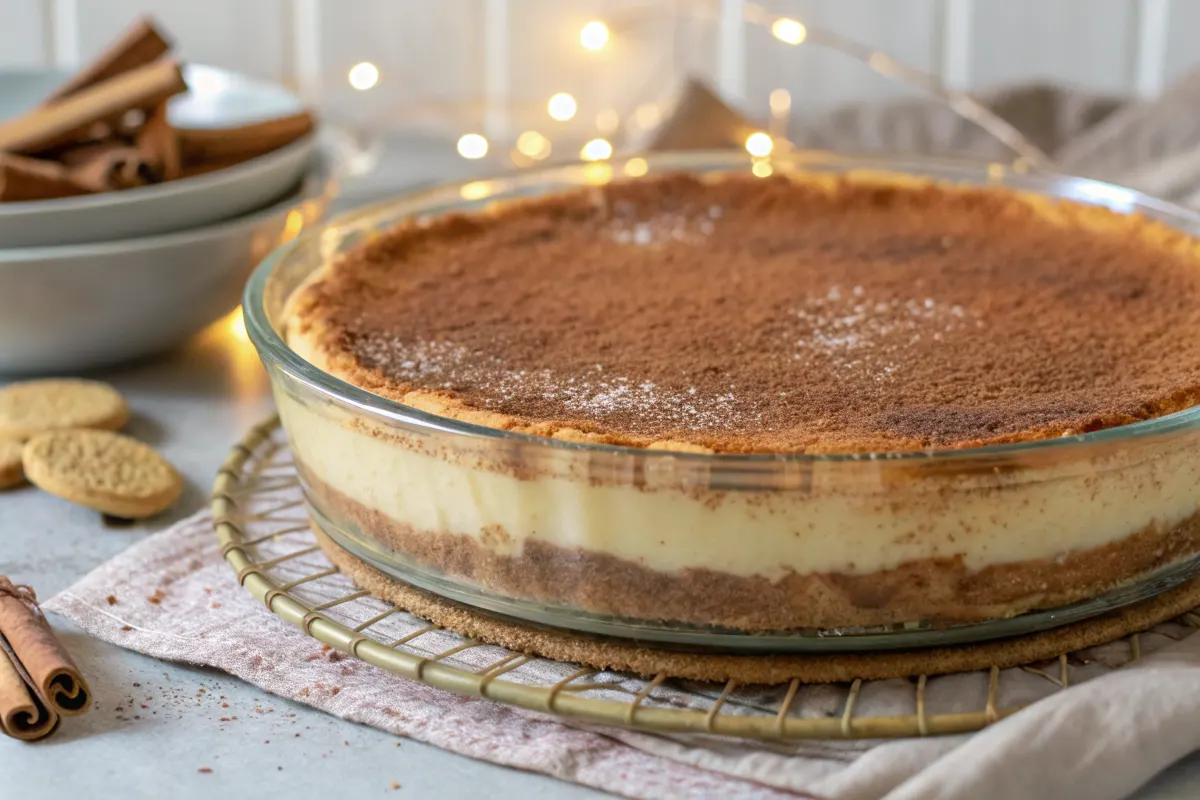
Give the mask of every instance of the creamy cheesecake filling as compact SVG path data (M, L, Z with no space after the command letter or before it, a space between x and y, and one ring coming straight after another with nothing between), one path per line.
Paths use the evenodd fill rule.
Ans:
M1071 462L1015 473L927 477L890 487L871 477L869 461L840 465L815 465L812 483L806 492L723 491L603 485L546 474L526 477L483 469L461 454L448 458L415 449L411 437L332 407L314 408L281 391L276 398L297 459L320 480L354 501L414 530L467 536L497 555L519 556L529 542L608 554L664 573L695 568L777 580L790 573L868 574L925 559L958 559L970 572L1001 564L1065 558L1068 554L1110 544L1150 527L1167 531L1200 509L1200 443L1195 436L1181 441L1130 443L1117 455L1083 464ZM832 479L839 466L853 468L855 480Z

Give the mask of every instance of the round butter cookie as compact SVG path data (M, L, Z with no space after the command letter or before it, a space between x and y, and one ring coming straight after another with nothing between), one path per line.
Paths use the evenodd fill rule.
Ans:
M29 481L45 491L67 500L114 516L134 519L148 517L168 508L178 497L182 489L182 481L176 470L151 448L129 437L109 431L81 429L46 431L34 437L25 444L22 454L24 472Z
M22 465L22 443L16 440L0 439L0 490L10 488L24 483L24 475Z
M0 389L0 438L27 439L44 431L67 428L84 428L116 430L124 426L129 417L129 409L125 400L116 389L105 383L79 379L48 379L15 383Z

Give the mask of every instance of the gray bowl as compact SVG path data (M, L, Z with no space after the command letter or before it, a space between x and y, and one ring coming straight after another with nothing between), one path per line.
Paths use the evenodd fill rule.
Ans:
M0 203L0 248L54 246L142 237L188 229L240 216L281 196L302 177L316 147L316 135L310 135L283 148L228 169L166 183L116 192L40 201ZM186 65L184 71L190 92L172 99L168 108L169 119L180 126L203 128L228 127L301 111L303 103L281 87L224 70L200 65ZM63 81L67 74L52 70L0 71L0 120L10 118L33 106Z
M165 235L94 244L0 250L0 374L50 374L85 370L150 355L170 348L236 307L244 284L254 265L284 239L323 218L335 189L328 163L318 158L300 188L264 208L221 223Z

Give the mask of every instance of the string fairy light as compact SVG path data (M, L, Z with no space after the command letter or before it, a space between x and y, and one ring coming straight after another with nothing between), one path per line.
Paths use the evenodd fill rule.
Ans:
M378 83L380 75L378 68L370 62L365 61L354 65L348 72L348 81L353 88L360 91L365 91L370 89Z
M743 0L742 18L746 23L768 30L774 38L789 45L810 44L825 47L852 58L883 77L917 88L939 99L962 118L976 124L1019 155L1011 169L1021 171L1050 166L1050 159L1011 125L966 94L945 87L936 76L911 67L882 52L830 30L810 27L795 18L777 16L754 0ZM743 145L752 158L752 174L764 178L774 173L770 155L792 147L787 135L787 122L792 106L792 95L782 87L770 92L768 130L751 133ZM609 139L621 129L623 116L614 109L603 109L595 114L595 131L601 136L588 140L579 151L581 159L588 161L589 181L609 180L614 168L605 163L615 152ZM528 130L517 137L515 148L509 152L514 162L525 167L551 155L551 139L538 131ZM656 103L643 103L623 120L630 131L649 131L662 123L662 109ZM608 45L613 35L608 23L592 19L578 31L582 48L597 52ZM544 109L554 121L565 122L574 118L580 109L577 100L568 92L551 95ZM367 61L350 68L349 85L362 92L373 87L379 82L379 69ZM458 153L468 159L484 158L489 150L488 140L478 133L467 133L458 140ZM650 170L645 159L633 158L623 163L622 172L629 177L640 177ZM625 31L640 19L639 12L630 12L614 28ZM715 19L713 8L705 8L698 15Z
M770 93L769 98L769 107L773 116L781 116L785 115L789 112L791 105L791 96L789 90L782 88L777 88Z
M549 156L551 152L551 143L545 136L534 130L524 131L517 139L516 148L520 154L532 159L540 160Z
M605 46L609 39L610 33L607 25L600 21L593 20L584 25L580 32L580 42L583 47L590 51L599 51Z
M630 177L640 177L647 174L649 168L647 162L644 158L636 157L628 160L624 165L623 170L624 174Z
M583 175L586 182L592 185L600 185L610 182L613 176L613 170L611 165L604 161L594 161L586 164L584 168Z
M483 136L476 133L468 133L459 138L457 145L457 150L462 157L469 159L479 159L484 157L488 151L488 140Z
M577 109L577 102L571 94L564 92L553 94L547 104L547 110L550 117L557 121L567 121L575 116Z
M467 201L483 199L493 193L493 186L491 181L474 181L463 185L460 189L460 196Z
M588 161L599 161L607 159L611 157L613 153L612 145L606 140L602 138L596 138L587 142L580 151L581 158Z
M745 142L745 148L751 156L763 158L770 155L774 147L774 143L771 137L765 132L758 131L753 133L748 136Z
M771 25L771 33L778 39L789 44L796 45L801 44L807 38L808 32L806 26L793 18L777 18Z

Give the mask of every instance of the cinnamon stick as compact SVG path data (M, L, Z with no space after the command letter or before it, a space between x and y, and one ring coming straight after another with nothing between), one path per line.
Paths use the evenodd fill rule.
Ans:
M232 128L208 129L178 128L177 132L180 151L183 163L189 165L212 161L230 165L263 155L288 145L310 133L315 128L315 120L310 112L306 111L288 116Z
M118 75L148 64L156 60L171 49L171 44L147 17L137 20L87 66L82 69L43 101L45 105L53 104L84 89L95 85Z
M40 739L50 735L58 726L60 717L47 707L33 687L30 680L9 649L0 637L0 732L13 738L29 741Z
M0 202L17 202L43 200L87 194L94 190L77 180L62 164L50 161L0 153Z
M33 590L26 586L16 586L7 578L0 575L0 635L7 643L16 661L28 676L33 688L48 708L62 716L84 713L90 705L90 691L78 668L55 636L38 608Z
M137 137L137 148L144 163L158 165L162 180L173 180L181 176L181 154L178 136L174 128L169 124L167 116L167 103L159 104L147 114L145 122Z
M100 192L131 188L157 182L162 179L162 171L158 165L145 159L139 148L117 140L86 146L63 154L62 158L68 167L67 173L72 180L91 191Z
M131 109L150 108L187 89L177 62L165 60L152 63L98 83L52 105L40 107L11 121L0 124L0 150L25 154L34 154L78 139L97 124L111 123Z

